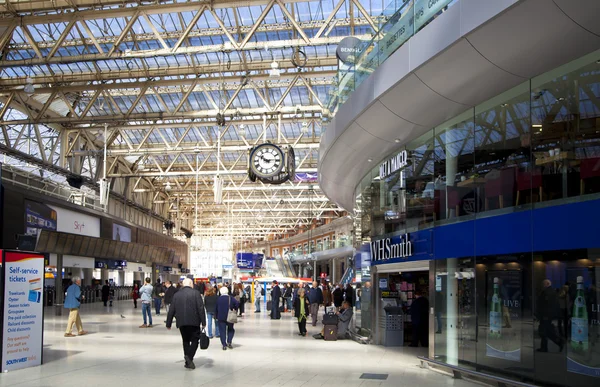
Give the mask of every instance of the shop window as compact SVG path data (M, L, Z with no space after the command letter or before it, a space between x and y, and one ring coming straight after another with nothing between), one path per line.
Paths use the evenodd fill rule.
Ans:
M557 200L580 195L597 194L600 190L600 146L598 142L600 138L600 64L597 60L597 53L570 63L544 75L532 79L531 85L533 161L540 172L538 182L543 192L543 201Z
M474 124L473 109L469 111L435 129L435 160L434 201L434 220L454 219L463 216L467 216L476 214L480 206L483 184L484 180L474 171L475 152L474 139Z
M473 170L467 178L473 177L480 180L479 195L476 200L481 211L487 211L498 210L503 211L532 198L532 177L539 175L539 170L531 163L530 132L530 112L529 81L480 105L475 108L475 131L474 135L475 155L475 164Z
M404 216L406 220L406 228L410 231L430 227L434 217L434 163L435 157L433 135L433 129L419 138L413 141L407 145L408 161L408 166L405 170L405 189L406 211Z

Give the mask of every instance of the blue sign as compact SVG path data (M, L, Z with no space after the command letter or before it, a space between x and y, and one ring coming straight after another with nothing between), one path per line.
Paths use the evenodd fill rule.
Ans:
M370 251L371 265L376 265L409 261L428 260L433 259L433 230L424 230L419 232L409 233L393 234L389 236L375 239L369 245Z
M264 258L264 254L244 253L236 253L236 264L239 269L251 270L262 267L262 262Z
M57 231L57 214L55 210L44 204L31 201L26 201L25 214L26 212L26 234L31 235L37 235L39 230L44 230Z

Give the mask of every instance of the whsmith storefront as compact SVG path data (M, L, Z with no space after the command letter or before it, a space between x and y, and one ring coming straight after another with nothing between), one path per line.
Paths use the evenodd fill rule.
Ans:
M423 291L429 299L429 358L445 363L507 378L545 385L578 386L600 386L600 236L598 224L600 212L600 57L597 53L568 64L508 91L423 134L373 168L356 189L357 238L370 252L373 309L362 311L362 327L370 330L375 343L386 344L384 306L394 304L402 307L407 315L416 292Z

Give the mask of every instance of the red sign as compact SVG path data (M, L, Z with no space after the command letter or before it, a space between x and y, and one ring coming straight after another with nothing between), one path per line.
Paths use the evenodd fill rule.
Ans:
M326 278L327 276L327 274L325 273L321 273L320 276L322 278Z

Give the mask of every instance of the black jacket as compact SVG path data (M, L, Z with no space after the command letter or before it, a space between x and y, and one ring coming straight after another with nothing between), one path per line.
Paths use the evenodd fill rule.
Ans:
M300 316L300 306L301 298L297 296L294 302L294 316L297 318L301 317ZM304 311L306 316L310 316L310 304L308 299L305 295L304 299L305 305L305 309Z
M412 301L410 308L411 321L413 325L429 324L428 323L429 304L428 299L422 296Z
M177 291L177 289L175 286L171 286L165 290L164 300L165 304L171 304L174 296Z
M171 328L173 317L176 317L176 324L177 328L184 326L193 326L197 327L206 325L206 319L204 305L201 294L193 289L186 286L181 289L174 295L172 304L171 304L167 318L166 327Z
M193 287L197 290L203 295L204 295L205 291L205 286L204 282L201 282L197 284Z
M537 298L535 317L539 320L552 320L556 318L559 314L559 304L557 292L551 287L545 287Z
M164 293L164 288L162 284L160 283L156 283L153 288L153 298L161 298L160 293Z
M349 285L344 289L344 300L348 302L349 302L350 306L353 307L355 303L355 292L353 287Z
M341 288L336 288L333 292L333 300L334 304L336 307L340 307L342 305L344 298L344 294Z
M216 312L216 305L218 297L217 295L212 295L208 296L205 296L204 300L205 304L205 308L207 313L211 313L214 315Z
M101 289L102 296L102 300L108 300L110 292L110 286L105 284L105 285L102 286L102 291Z

